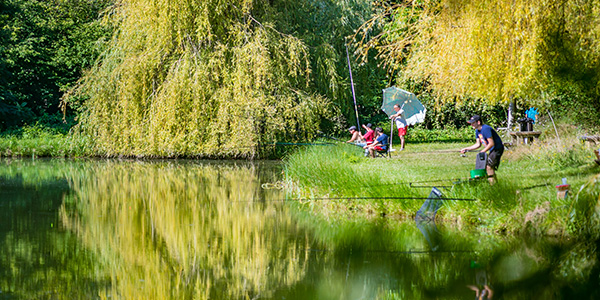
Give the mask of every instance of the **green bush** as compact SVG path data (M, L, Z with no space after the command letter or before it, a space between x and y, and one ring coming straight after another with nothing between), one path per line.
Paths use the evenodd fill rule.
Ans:
M97 155L92 138L79 135L78 136L62 133L60 129L51 127L46 127L38 123L32 126L27 126L10 132L6 132L0 135L0 157L70 157L93 156Z
M406 138L408 142L414 142L422 143L427 142L469 142L474 141L474 132L472 128L464 127L466 128L456 129L451 128L449 129L427 129L420 127L415 127L408 129Z

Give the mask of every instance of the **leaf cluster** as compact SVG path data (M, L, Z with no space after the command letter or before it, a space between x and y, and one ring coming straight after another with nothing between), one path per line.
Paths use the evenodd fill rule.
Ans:
M203 157L267 157L271 148L261 146L278 141L303 141L312 139L323 119L330 119L335 110L330 101L311 89L313 71L309 48L303 40L282 31L273 1L243 1L237 4L210 0L206 1L123 1L113 7L110 16L117 29L108 49L67 98L68 103L78 97L87 97L78 130L82 134L97 137L97 150L101 155L151 156L174 157L184 156ZM291 5L291 1L275 1L279 9L284 5Z
M30 122L46 114L52 115L59 113L59 105L63 90L67 88L81 76L82 70L90 66L103 48L103 39L109 35L110 27L100 22L99 16L112 0L95 1L91 0L54 0L44 1L6 0L0 4L0 130Z
M446 103L460 103L480 99L491 105L505 105L511 101L524 106L552 107L556 99L568 97L567 107L590 106L598 109L598 74L600 58L600 49L597 38L600 33L597 11L600 7L596 1L516 1L502 0L468 1L442 0L438 1L406 1L390 4L386 1L376 1L382 8L380 13L371 21L385 27L380 35L366 38L358 45L365 49L375 49L387 68L397 73L400 85L416 82L424 84L437 101L436 106ZM598 113L592 113L591 118L596 118ZM367 30L361 35L368 37Z

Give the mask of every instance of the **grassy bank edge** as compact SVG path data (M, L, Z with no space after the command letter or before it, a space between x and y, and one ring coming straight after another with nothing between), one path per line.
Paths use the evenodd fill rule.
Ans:
M491 187L486 181L472 181L465 180L474 164L474 154L462 160L456 153L439 150L458 149L471 143L426 143L409 145L405 151L393 153L392 159L370 159L362 157L361 150L354 146L341 144L327 149L316 147L303 149L285 159L285 171L289 185L295 186L295 192L298 197L319 199L304 205L322 218L331 218L363 216L389 217L411 219L423 203L422 198L428 196L429 188L417 189L411 183L441 179L445 180L430 185L448 185L442 190L447 198L472 199L476 201L446 201L438 213L436 220L462 226L475 227L484 231L510 233L525 232L534 234L563 236L600 235L600 167L593 162L594 145L583 143L578 139L579 132L561 132L560 140L550 136L537 144L510 148L505 154L498 175L499 183ZM557 199L556 185L561 184L561 178L567 178L572 187L567 199ZM414 197L415 201L385 198L391 197ZM452 184L462 177L461 184ZM328 201L327 198L343 198ZM358 197L366 199L352 199Z

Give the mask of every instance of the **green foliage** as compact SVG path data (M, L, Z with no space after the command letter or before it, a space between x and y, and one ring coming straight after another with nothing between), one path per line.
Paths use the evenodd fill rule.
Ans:
M280 141L305 141L313 138L321 126L336 126L339 108L346 109L344 105L332 106L339 97L340 84L336 73L340 63L339 47L331 46L331 39L342 39L338 35L349 28L347 24L333 22L329 14L353 7L342 1L322 2L332 6L332 10L318 11L309 8L318 4L311 1L271 1L257 0L234 4L213 0L209 1L178 1L166 3L147 1L126 2L112 9L110 22L118 28L108 49L67 98L68 103L77 97L87 97L78 133L97 137L97 146L101 155L229 157L267 157L272 151L259 145ZM314 24L298 22L297 18L307 14L328 24L332 32L325 27L314 33Z
M600 175L597 175L580 188L576 195L576 200L571 209L570 220L580 226L575 226L579 233L587 236L591 236L597 239L600 235Z
M95 151L92 140L82 136L73 136L65 133L58 127L50 127L46 126L41 123L36 123L35 125L22 127L16 130L6 132L0 136L0 157L75 157L90 156L94 155Z
M82 70L90 66L103 47L103 38L109 34L110 28L102 24L99 19L99 14L112 0L95 1L91 0L58 0L42 1L6 0L0 4L0 21L2 25L0 31L0 76L0 130L30 122L45 114L54 115L59 113L59 105L63 90L67 88L81 76Z
M436 100L433 104L436 108L446 103L460 103L480 99L492 106L496 104L506 105L513 101L525 107L534 106L545 109L558 106L569 111L586 112L583 121L597 125L600 93L598 89L600 54L600 44L596 42L600 29L597 25L599 4L593 1L511 1L507 0L467 1L443 0L391 4L385 0L376 2L382 9L370 24L379 24L385 28L381 35L372 35L368 29L360 33L366 40L358 44L364 49L376 49L387 68L398 73L399 86L410 85L412 81L424 85Z
M592 151L581 145L576 145L562 151L553 153L548 155L548 164L554 168L554 169L558 170L580 166L590 161L590 152Z
M474 141L474 132L472 128L464 127L461 129L428 129L421 127L417 127L413 128L410 128L406 137L407 141L424 143L427 142L470 142Z

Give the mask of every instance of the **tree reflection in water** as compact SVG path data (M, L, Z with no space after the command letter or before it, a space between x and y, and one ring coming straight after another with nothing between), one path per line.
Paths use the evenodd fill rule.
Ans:
M0 165L0 224L0 297L23 299L88 299L92 298L147 299L474 299L475 293L470 286L481 292L487 285L493 293L493 299L537 299L598 298L599 273L597 243L543 238L509 237L481 231L455 228L446 224L404 222L390 218L357 218L347 211L325 216L309 201L303 203L275 201L284 198L283 190L260 188L263 183L281 180L280 167L269 164L232 162L36 161L8 161Z

